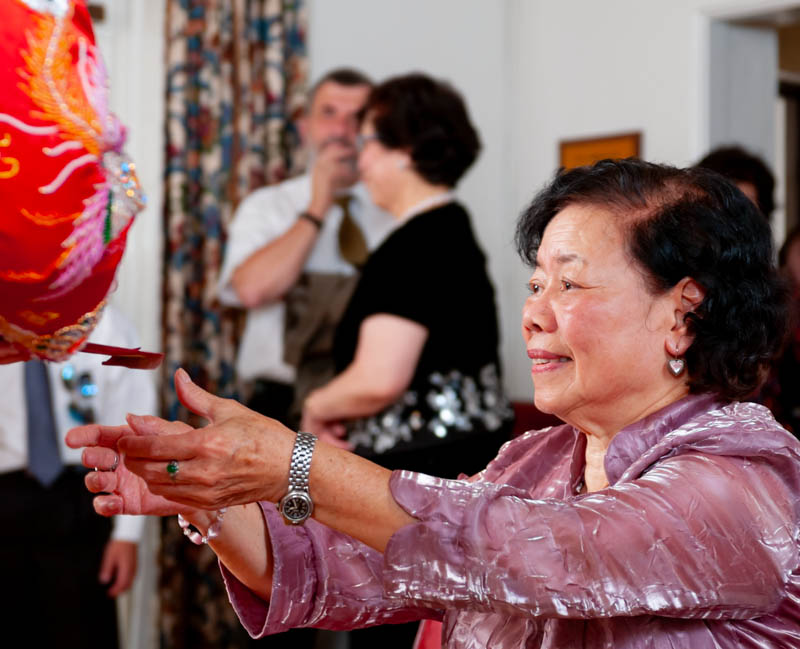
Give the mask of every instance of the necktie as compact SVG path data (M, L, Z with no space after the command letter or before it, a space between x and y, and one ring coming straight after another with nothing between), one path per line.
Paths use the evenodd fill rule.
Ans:
M368 248L363 233L353 218L350 212L349 205L352 198L349 194L336 198L335 203L341 207L343 213L338 233L338 240L340 253L343 259L350 263L357 268L361 268L366 261L369 254Z
M53 415L47 368L41 360L33 360L25 363L25 385L26 393L29 459L28 461L29 471L41 484L47 487L53 484L60 474L63 467L58 449L56 428Z

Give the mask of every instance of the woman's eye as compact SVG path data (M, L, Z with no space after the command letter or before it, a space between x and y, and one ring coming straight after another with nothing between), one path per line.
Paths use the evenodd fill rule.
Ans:
M571 282L567 280L562 280L562 290L567 291L573 288L573 286Z
M536 295L540 293L541 291L541 287L538 283L534 283L532 282L527 285L528 290L531 295Z

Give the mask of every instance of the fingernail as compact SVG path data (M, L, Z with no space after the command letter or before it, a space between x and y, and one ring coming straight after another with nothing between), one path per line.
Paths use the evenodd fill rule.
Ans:
M129 413L125 416L128 423L134 426L140 426L144 424L144 417L136 414Z
M190 383L191 380L187 372L183 368L179 368L176 373L176 379L183 383Z

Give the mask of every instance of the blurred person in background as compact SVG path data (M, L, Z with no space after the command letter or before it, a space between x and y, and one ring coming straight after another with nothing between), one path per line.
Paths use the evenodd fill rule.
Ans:
M499 337L494 290L487 273L485 256L474 234L470 217L452 191L479 154L480 142L461 96L449 85L420 73L391 78L373 89L366 103L360 137L359 171L374 203L394 216L398 226L371 255L336 332L333 351L338 376L306 398L301 428L333 443L338 443L390 469L403 468L450 478L479 471L509 437L513 416L502 386L498 351ZM454 326L453 316L467 309L465 326Z
M246 323L237 357L237 376L253 388L247 404L258 412L285 421L299 421L301 404L308 391L328 381L334 374L331 352L333 334L370 249L374 248L393 225L391 217L375 207L358 179L355 139L359 128L358 116L371 89L371 81L358 70L343 68L326 73L312 88L306 113L300 122L301 134L310 154L310 168L304 175L255 190L239 204L230 228L219 285L219 298L222 303L247 309Z
M766 218L770 220L775 207L774 198L775 179L773 174L766 163L759 157L738 146L725 146L714 149L698 162L696 166L712 170L722 175L735 183L739 188L759 209Z
M130 588L137 571L137 546L141 538L145 518L119 515L113 521L96 517L84 486L85 470L76 451L63 443L67 430L81 424L123 425L126 413L133 408L156 414L156 395L150 372L103 365L105 357L94 354L77 354L65 362L47 364L39 360L0 365L0 511L0 562L5 578L14 584L12 597L6 597L3 609L6 630L8 647L35 643L53 647L83 649L94 647L114 649L118 638L115 598ZM107 305L90 341L129 348L137 347L137 336L132 324L114 308Z

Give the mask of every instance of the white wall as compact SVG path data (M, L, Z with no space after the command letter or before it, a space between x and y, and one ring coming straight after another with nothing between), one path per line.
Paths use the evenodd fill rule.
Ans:
M161 272L163 255L162 210L164 151L164 21L166 0L106 0L98 3L105 7L106 20L95 25L96 38L109 71L111 92L111 106L128 130L126 150L136 164L139 178L147 197L147 207L137 216L128 238L128 245L117 275L118 285L110 300L134 322L140 335L143 349L158 352L161 348Z

